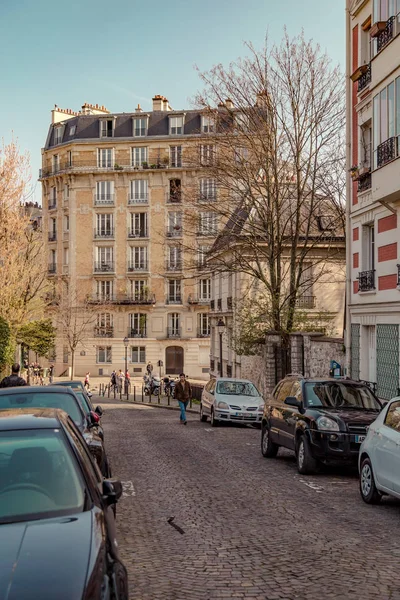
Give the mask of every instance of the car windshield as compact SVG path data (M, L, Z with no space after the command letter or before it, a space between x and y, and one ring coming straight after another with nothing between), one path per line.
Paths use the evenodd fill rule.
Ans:
M85 500L85 488L81 475L61 429L2 431L0 435L0 524L72 514L83 511Z
M381 406L367 386L356 385L348 383L331 381L333 382L309 382L305 384L305 399L308 407L322 407L337 409L349 409L353 408L371 410L380 410Z
M83 422L83 414L76 399L72 394L52 392L22 392L10 394L0 394L0 410L18 408L57 408L66 411L77 425L81 426Z
M257 389L253 384L249 382L233 381L219 381L217 385L217 393L223 395L240 395L254 397L259 397L260 395Z
M74 392L77 397L82 408L86 414L90 412L92 410L91 409L84 394L78 390L76 389L75 388Z

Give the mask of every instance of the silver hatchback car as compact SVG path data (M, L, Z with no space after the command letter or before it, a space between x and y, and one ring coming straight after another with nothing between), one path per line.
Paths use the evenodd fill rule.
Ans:
M202 392L200 412L200 418L204 423L209 416L213 427L222 422L251 423L261 424L264 407L264 401L260 393L253 383L247 380L230 378L217 378L209 381Z

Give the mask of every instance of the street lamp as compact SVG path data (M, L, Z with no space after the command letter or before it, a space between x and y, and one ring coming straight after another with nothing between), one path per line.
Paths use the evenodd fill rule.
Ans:
M225 324L222 318L218 319L217 328L219 335L219 340L220 360L220 376L223 377L223 361L222 342L222 338L225 328Z
M123 340L123 341L125 348L125 376L128 369L127 362L127 354L129 343L129 338L127 337L126 336Z

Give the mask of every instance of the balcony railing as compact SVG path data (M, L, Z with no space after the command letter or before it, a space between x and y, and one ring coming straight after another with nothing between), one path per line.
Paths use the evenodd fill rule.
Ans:
M395 16L391 16L386 23L385 29L377 36L377 52L380 52L391 40L394 36L394 30Z
M215 307L215 300L211 300L210 303L210 307L211 311L214 311Z
M208 328L199 328L197 331L197 337L200 338L205 338L210 337L210 329Z
M130 193L128 197L128 205L147 204L148 202L148 194L146 193Z
M367 67L366 68L358 80L358 92L360 92L366 88L367 86L371 81L371 63L365 66Z
M116 298L114 294L110 293L111 294L95 294L90 297L88 297L88 301L89 303L98 304L105 304L114 303L116 302Z
M210 298L200 297L189 295L188 300L188 304L193 305L206 305L210 304Z
M94 265L94 272L97 273L112 273L115 271L115 267L114 262L110 261L106 261L102 262L95 262Z
M315 308L316 304L316 297L311 295L302 295L295 299L296 300L295 304L297 308L305 308L310 309Z
M168 297L166 300L166 304L171 305L178 305L182 304L182 297L179 295L177 295L173 297Z
M227 297L227 308L228 310L232 310L233 308L233 301L232 297Z
M137 305L150 305L155 304L156 300L155 296L154 294L146 293L148 294L144 294L140 295L141 294L131 295L127 297L126 303Z
M127 235L129 239L143 238L147 238L148 236L148 230L147 228L143 228L138 231L138 230L130 228L128 228L128 232Z
M367 291L374 290L375 288L375 270L369 270L367 271L359 272L358 278L359 284L359 291Z
M146 327L141 327L137 328L129 328L127 333L127 337L130 338L147 338L147 331Z
M358 184L357 188L359 193L361 193L370 189L372 184L372 177L371 172L368 172L358 176Z
M218 299L217 302L217 310L221 311L222 309L222 299Z
M178 204L182 203L182 192L180 191L177 191L173 192L168 192L167 197L167 203Z
M57 199L55 198L50 198L48 204L48 210L53 210L57 208Z
M94 337L113 338L114 336L114 330L113 326L98 326L94 328Z
M173 262L168 262L167 260L166 267L166 271L169 272L178 272L182 271L182 263L181 261Z
M155 295L148 295L140 297L127 294L121 294L117 295L113 294L108 295L106 294L95 294L87 299L89 302L95 304L106 304L110 303L118 305L149 305L155 303Z
M57 240L57 235L56 231L53 231L48 233L48 240L49 242L53 242Z
M397 154L396 141L396 137L391 137L377 147L377 166L380 167L387 163L395 158Z
M182 226L180 225L174 225L176 226L168 227L167 226L166 232L166 236L168 237L177 238L182 237Z
M168 327L167 330L167 338L180 338L181 336L181 331L180 327Z
M115 195L113 194L96 194L94 200L95 207L96 206L111 206L115 204Z
M400 287L400 264L397 265L398 273L397 282L397 286Z
M128 272L144 272L148 271L148 264L147 260L142 262L129 262L128 265Z
M202 228L197 231L197 235L199 236L206 237L211 237L216 236L218 232L216 228L211 227L209 228Z
M40 179L52 176L58 173L65 172L76 172L117 171L134 172L139 170L158 169L167 169L171 167L169 161L157 160L153 163L143 161L141 165L132 164L132 161L126 158L119 162L112 160L99 161L95 159L75 160L69 160L50 165L39 169L39 177Z
M94 238L97 239L114 239L114 230L113 228L99 229L95 228L94 231Z
M55 263L50 263L48 266L48 273L51 274L55 274L57 269Z

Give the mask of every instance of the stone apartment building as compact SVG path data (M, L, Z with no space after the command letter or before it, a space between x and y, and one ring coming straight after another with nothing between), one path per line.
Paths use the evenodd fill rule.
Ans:
M348 214L347 233L347 296L348 300L346 344L352 377L371 382L379 397L388 399L398 394L399 384L400 273L399 258L400 224L399 214L400 194L400 0L347 0L347 162L349 171L347 191Z
M171 374L183 371L193 378L208 378L210 325L209 320L210 280L201 271L205 249L212 244L216 233L215 221L199 209L197 231L185 231L186 190L215 189L202 172L185 160L190 148L199 145L203 157L210 151L206 135L213 129L207 116L196 110L173 111L165 97L158 95L153 98L152 111L145 112L138 106L135 112L112 114L103 106L84 104L80 112L55 107L42 156L43 223L49 261L48 272L56 293L62 283L63 291L98 309L84 344L77 349L75 374L82 375L88 370L93 375L108 375L114 369L124 369L125 347L128 346L128 364L131 374L142 374L148 361L156 365L160 359L163 363L162 372ZM65 342L59 330L56 351L56 373L64 372L71 362ZM185 257L185 248L194 247L196 258Z

